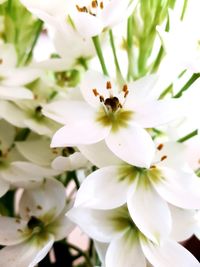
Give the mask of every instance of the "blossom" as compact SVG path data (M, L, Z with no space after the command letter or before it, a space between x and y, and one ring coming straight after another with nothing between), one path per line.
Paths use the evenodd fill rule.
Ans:
M66 210L67 212L65 189L61 183L53 179L49 179L44 181L42 185L34 189L25 190L20 200L19 208L20 218L14 218L2 216L0 218L0 244L5 246L7 246L0 250L0 265L3 267L33 267L46 256L46 255L51 248L54 242L62 239L68 235L72 230L74 226L65 215Z
M32 163L25 160L25 158L20 155L19 151L15 148L14 143L15 134L16 134L14 127L5 122L6 121L1 120L0 123L0 171L1 169L0 178L0 196L2 196L12 187L18 187L29 188L34 187L41 183L45 177L51 177L57 174L58 172L50 168L46 168Z
M137 81L130 84L126 84L121 88L114 87L114 84L107 78L98 73L90 71L86 73L85 78L80 86L81 91L85 101L61 101L53 102L45 106L43 110L44 115L62 124L67 124L56 132L52 140L52 147L87 145L94 144L105 139L106 144L112 152L125 161L136 166L143 167L149 167L155 152L155 147L150 135L144 128L148 128L157 126L161 124L166 123L180 116L178 100L157 100L160 91L160 87L157 88L158 84L158 76L153 76L145 77Z
M150 168L139 168L125 163L104 167L94 172L87 177L82 184L77 194L75 202L75 207L82 206L98 209L110 209L115 208L127 203L130 215L137 226L148 238L155 242L157 242L169 235L172 225L170 210L166 202L168 202L178 207L188 209L200 209L200 181L193 171L184 162L184 148L181 144L171 143L165 144L159 144L157 148L157 152L154 159L151 164Z
M146 258L154 267L166 267L170 266L175 267L179 266L186 267L195 267L200 266L200 263L185 249L180 245L174 241L167 239L161 243L157 244L151 241L140 232L130 217L126 206L125 206L112 210L94 210L81 207L72 208L66 215L81 228L85 232L91 237L99 242L108 243L108 248L105 257L105 266L110 267L135 266L146 267Z
M3 99L11 100L22 99L33 99L33 95L31 91L23 86L37 79L41 74L41 70L35 69L36 68L22 67L16 67L17 63L17 55L13 45L11 44L0 44L0 98Z

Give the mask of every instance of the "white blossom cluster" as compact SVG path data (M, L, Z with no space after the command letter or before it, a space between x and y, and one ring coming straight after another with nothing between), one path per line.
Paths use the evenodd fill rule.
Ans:
M199 103L200 89L200 45L199 16L200 4L198 0L58 0L2 0L0 4L0 247L0 267L70 266L69 267L198 267L200 263L184 246L184 242L193 236L200 239L200 107ZM84 252L78 244L69 243L69 237L77 225L92 243ZM67 251L66 256L57 249L58 245ZM44 261L49 261L48 265L43 265Z

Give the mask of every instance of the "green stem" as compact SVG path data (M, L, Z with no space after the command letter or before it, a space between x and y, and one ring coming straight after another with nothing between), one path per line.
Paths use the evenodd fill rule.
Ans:
M181 20L183 20L187 7L188 3L188 0L185 0L183 6L181 17Z
M7 7L8 12L11 16L12 6L12 0L8 0Z
M188 89L200 76L200 73L194 73L191 77L187 82L181 89L174 97L174 98L178 98L182 96L182 93Z
M101 65L102 69L104 75L109 76L106 66L103 54L100 43L99 36L94 36L93 38L92 36L93 43L95 47L97 54L98 57Z
M127 78L129 82L132 79L134 75L133 70L134 72L133 57L133 28L132 17L130 17L128 18L127 27L127 46L128 62L128 71Z
M28 64L32 57L33 51L39 37L42 30L43 25L43 21L39 20L36 26L36 30L35 37L33 41L32 45L25 61L25 64Z
M120 80L124 81L121 71L117 56L115 45L114 41L113 34L112 30L109 30L110 42L114 58L115 65L116 67L117 73L120 77Z
M198 130L197 129L192 132L183 137L178 140L177 141L177 142L182 143L190 139L198 134Z

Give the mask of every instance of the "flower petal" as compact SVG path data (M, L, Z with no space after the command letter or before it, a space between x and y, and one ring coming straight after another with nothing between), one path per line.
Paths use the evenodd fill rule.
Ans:
M150 101L152 102L144 103L145 104L138 106L134 115L134 120L143 127L146 128L150 128L158 126L164 124L169 123L169 122L178 118L181 116L181 109L180 104L179 106L180 101L168 99L169 100Z
M10 187L8 182L3 180L1 175L0 178L0 197L1 197L6 194Z
M146 257L153 266L166 267L166 266L175 267L179 266L184 267L199 267L200 265L200 264L191 253L179 244L174 241L170 240L166 240L162 245L158 246L152 244L152 243L145 241L141 241L141 243L142 249Z
M104 139L103 141L90 145L79 145L78 148L81 152L91 163L100 168L103 167L111 165L117 165L125 163L122 160L115 156L115 154L109 149L105 143ZM98 154L97 152L98 150Z
M6 217L4 216L0 216L0 244L4 246L11 245L15 245L20 243L24 241L28 237L23 234L23 230L26 228L27 224L27 222L17 218Z
M123 266L130 267L134 266L141 267L146 267L146 261L141 249L140 246L139 242L135 233L130 230L121 236L114 239L110 244L107 251L106 256L106 264L104 264L108 267L119 267Z
M65 100L61 101L56 101L46 105L44 105L42 111L45 116L59 123L64 124L76 122L80 120L86 120L93 117L94 115L94 110L90 108L88 104L83 101L74 101Z
M173 221L171 236L173 239L179 242L186 240L192 236L196 231L199 227L198 222L196 218L196 211L194 210L186 210L172 206L173 205L170 205L170 209Z
M113 237L120 233L119 232L119 231L114 223L113 218L117 212L116 210L110 210L106 211L100 210L96 210L80 207L73 207L67 214L70 220L71 220L75 223L86 233L91 237L96 240L100 242L106 243L112 241ZM123 228L122 231L124 230Z
M86 168L89 162L87 160L80 152L76 152L71 155L67 157L61 156L58 157L54 159L54 160L52 163L52 168L56 170L65 171L72 171L77 170L82 168Z
M106 85L108 81L110 81L111 80L107 77L98 72L92 71L87 71L83 80L80 86L80 89L83 96L86 102L92 106L92 107L97 108L100 104L99 96L103 96L105 99L109 97L109 90L106 89ZM92 89L96 89L99 95L97 96L96 97Z
M33 95L31 91L30 90L23 87L16 87L16 85L12 87L2 85L1 87L0 85L0 95L1 99L9 100L26 99L33 99Z
M54 240L52 236L50 235L44 240L38 240L38 244L36 240L32 241L27 241L17 245L6 247L1 250L0 251L0 266L3 267L14 267L12 266L19 267L33 267L45 257L51 248L53 244Z
M173 205L181 208L190 209L199 209L200 207L200 180L193 173L189 173L178 171L173 170L168 168L163 168L161 170L162 172L162 176L160 180L155 182L156 181L152 181L156 190L160 195L160 196Z
M75 202L75 206L79 206L79 205L91 208L100 209L112 209L120 206L126 203L127 195L128 190L130 186L129 182L125 179L120 181L120 169L116 166L108 166L110 167L105 167L98 170L89 175L83 182L80 188L77 193Z
M165 238L169 235L171 228L171 217L169 209L166 203L157 193L150 184L146 185L139 181L137 188L129 191L128 194L128 200L127 202L129 211L132 219L137 226L143 234L154 242L158 243L164 238Z
M123 128L116 132L111 132L107 138L106 139L106 143L113 153L114 153L120 158L126 162L132 165L134 165L140 167L149 167L151 163L154 156L155 151L155 147L153 142L149 134L143 129L139 126L135 124L131 124L128 128Z
M61 213L65 206L66 199L65 190L64 186L61 183L54 179L46 179L41 186L33 189L25 190L20 200L19 209L20 214L22 218L28 219L32 216L39 218L46 223L50 223Z
M51 147L59 147L74 146L90 144L96 143L104 139L108 134L110 130L110 127L103 127L94 121L90 120L86 120L84 121L80 121L76 123L72 124L68 123L68 124L57 131L53 137L51 145Z

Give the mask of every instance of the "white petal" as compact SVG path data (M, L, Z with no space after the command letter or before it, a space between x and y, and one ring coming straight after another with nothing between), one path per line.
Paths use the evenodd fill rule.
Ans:
M23 234L23 230L25 230L27 225L27 222L20 219L2 216L0 216L0 244L4 246L18 244L24 241L28 237Z
M176 119L181 116L181 109L179 104L180 102L176 100L174 100L168 99L170 100L165 100L153 101L148 103L144 103L144 104L139 106L136 111L134 115L134 120L143 127L146 128L150 128L165 124L171 121Z
M42 111L45 116L62 124L64 124L76 122L82 120L87 120L88 118L92 118L94 115L94 110L90 108L88 104L83 101L72 101L64 100L62 101L56 101L46 105L44 105Z
M45 223L50 223L61 213L65 206L66 199L65 190L64 186L61 183L54 179L46 179L41 186L33 189L27 190L25 190L20 201L19 211L22 218L28 219L32 216L34 216L41 219L42 221L43 219Z
M120 206L126 203L128 188L129 190L130 184L128 180L127 182L125 178L120 180L120 169L116 166L108 166L110 167L105 167L98 170L89 175L83 182L80 188L77 193L75 202L75 206L84 205L82 206L98 209L112 209Z
M154 182L154 186L157 191L160 195L160 196L170 203L181 208L190 209L199 209L200 207L200 181L193 173L189 173L178 171L180 172L167 168L162 168L162 176L160 180L156 182L152 181L153 184Z
M0 86L0 95L1 99L9 100L26 99L33 99L33 95L31 91L30 90L23 87L19 87L13 86L14 87L4 86Z
M179 242L186 240L192 236L199 227L198 222L195 216L196 215L196 211L194 210L186 210L179 208L173 207L175 206L170 205L170 210L171 212L173 225L172 226L171 238Z
M6 247L1 250L0 251L0 266L3 267L14 267L12 266L19 267L35 267L35 265L43 259L47 254L52 246L54 241L53 237L50 234L47 239L42 242L41 241L35 242L36 243L30 241L24 242L18 245Z
M111 241L115 235L116 236L120 232L116 227L115 223L114 223L113 219L116 213L116 217L117 215L117 211L113 210L106 211L89 209L81 207L76 207L78 208L72 208L67 214L70 220L71 220L75 223L87 234L94 239L100 242L106 243ZM124 230L123 228L122 231Z
M55 170L66 171L72 171L87 167L88 163L87 159L79 152L76 152L71 155L67 157L60 156L55 159L52 163L52 168L57 169Z
M96 143L104 139L108 134L110 130L110 127L105 127L101 126L94 121L90 120L86 120L84 121L80 121L76 123L72 124L68 123L68 124L57 131L53 137L51 145L51 147L59 147L74 146L90 144Z
M12 162L8 168L1 171L1 174L4 179L5 180L12 184L12 185L20 187L29 188L37 186L37 182L39 184L43 182L44 178L49 177L50 177L57 174L57 171L50 169L38 166L32 163L26 162Z
M106 256L106 262L105 266L108 267L119 267L123 266L130 267L136 266L139 267L146 267L146 261L141 249L140 246L139 242L135 233L130 230L126 232L126 233L119 237L114 239L110 244L107 251Z
M128 208L131 216L134 222L140 230L147 237L153 241L153 242L158 243L169 235L171 228L171 217L169 209L166 203L156 192L151 185L144 186L146 185L139 182L137 188L129 191L128 196Z
M125 163L122 160L115 156L115 154L109 149L105 143L104 139L103 141L90 145L79 145L78 148L81 152L91 163L100 168L103 167L111 165L117 165Z
M3 120L0 120L0 134L1 146L1 150L4 151L8 149L13 144L16 133L16 131L15 127L14 127L10 124Z
M55 157L55 155L50 147L50 142L49 140L44 138L45 139L28 140L21 142L15 142L15 144L19 152L28 160L36 164L45 166L49 166L51 162Z
M1 43L0 48L0 57L3 61L3 66L4 66L8 68L15 67L17 63L17 54L15 48L13 44L5 43Z
M85 38L89 38L100 34L103 29L103 24L101 20L97 17L94 16L87 13L82 12L76 12L78 13L77 16L73 16L72 18L74 23L77 30L80 34L82 36Z
M80 86L81 91L84 98L86 102L92 106L92 107L96 108L98 107L100 103L99 96L95 96L93 92L93 89L96 89L100 96L101 94L105 99L109 97L109 90L106 89L106 85L108 81L110 81L111 80L107 77L98 72L92 71L87 71L85 75L83 80Z
M119 131L111 133L109 135L106 139L106 143L108 146L112 151L114 153L120 158L126 162L132 165L134 165L140 167L149 167L151 163L154 156L155 151L155 147L153 142L149 134L143 129L139 126L135 124L133 124L126 128L119 129Z
M8 182L3 180L1 176L0 178L0 197L1 197L6 194L10 187Z
M94 241L94 245L100 260L102 264L103 267L105 264L105 257L108 246L108 243L103 243L96 241Z
M142 241L141 243L142 249L146 257L153 266L166 267L179 267L177 266L186 267L199 267L200 265L200 264L191 253L179 244L174 241L168 240L167 240L160 246L156 246L151 243L146 241Z
M26 114L19 108L13 103L12 103L8 101L0 101L0 114L1 118L5 119L7 121L13 125L22 128L20 127L25 128L26 126L24 122L24 121L26 118Z

